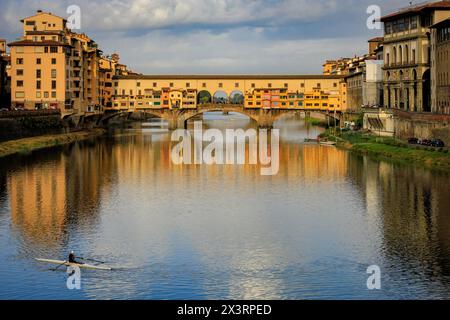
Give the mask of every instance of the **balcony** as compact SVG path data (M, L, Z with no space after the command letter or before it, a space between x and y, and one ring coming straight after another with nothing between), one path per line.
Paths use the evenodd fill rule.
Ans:
M411 60L413 61L406 61L401 63L397 63L385 64L383 67L383 69L391 69L404 68L417 67L419 64L415 61Z

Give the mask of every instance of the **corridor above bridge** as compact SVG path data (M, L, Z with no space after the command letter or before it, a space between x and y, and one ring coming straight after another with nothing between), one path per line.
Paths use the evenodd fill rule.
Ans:
M114 76L113 81L114 91L112 109L119 110L154 109L194 109L203 104L238 104L250 109L311 109L343 112L346 108L346 85L342 76L308 75L128 75L126 76Z

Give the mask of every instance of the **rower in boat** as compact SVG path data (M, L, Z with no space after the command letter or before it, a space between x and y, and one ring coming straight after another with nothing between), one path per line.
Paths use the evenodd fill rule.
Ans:
M69 255L68 261L69 263L82 264L81 262L76 261L76 257L74 251L71 251Z

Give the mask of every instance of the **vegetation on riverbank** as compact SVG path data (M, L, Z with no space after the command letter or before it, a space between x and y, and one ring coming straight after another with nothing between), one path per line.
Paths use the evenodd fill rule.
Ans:
M16 154L26 154L31 152L35 150L43 149L52 147L64 145L102 135L105 133L105 129L95 129L91 130L86 130L77 132L73 132L65 134L60 134L40 136L8 141L0 143L0 158Z
M348 132L333 134L331 130L326 130L328 131L321 136L333 141L337 141L337 146L345 148L358 154L367 155L383 160L389 160L404 163L413 163L421 165L428 168L450 171L450 153L448 149L417 146L409 144L405 142L394 138L374 136L368 133L354 132Z
M314 126L324 127L328 127L328 125L327 121L311 117L305 117L304 122L310 124Z

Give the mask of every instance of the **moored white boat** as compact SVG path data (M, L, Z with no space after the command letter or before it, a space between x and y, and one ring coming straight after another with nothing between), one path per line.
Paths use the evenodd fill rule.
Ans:
M330 141L322 141L321 140L320 145L329 146L335 146L336 144L336 142Z

